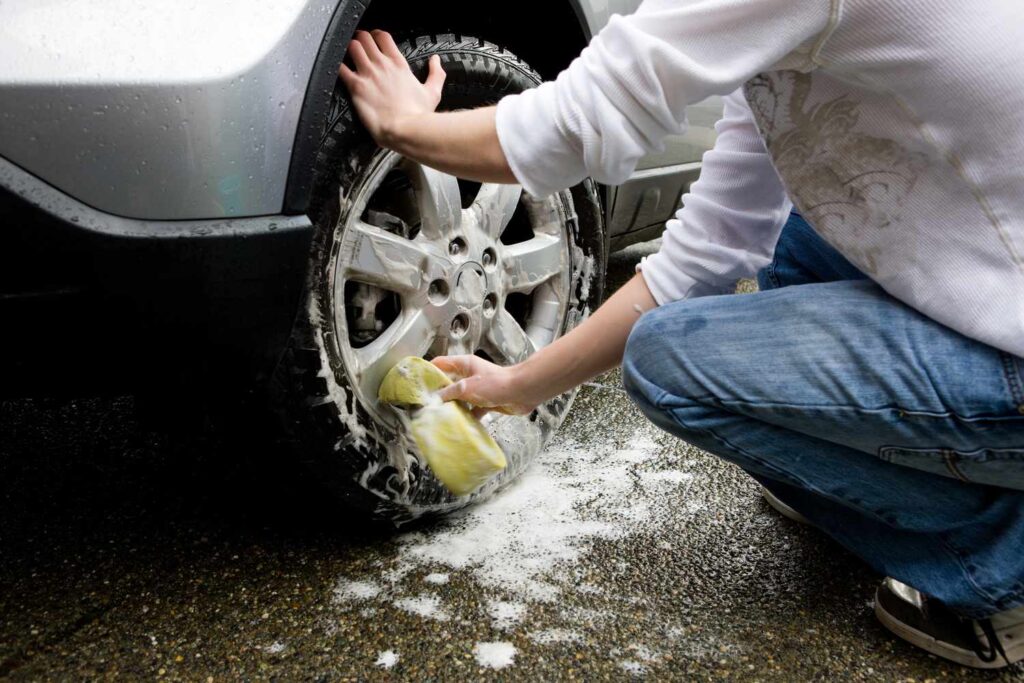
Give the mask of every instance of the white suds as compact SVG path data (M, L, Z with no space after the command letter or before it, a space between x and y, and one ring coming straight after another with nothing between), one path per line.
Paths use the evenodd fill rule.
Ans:
M272 654L278 654L285 649L285 645L279 641L276 641L271 644L262 648L265 653Z
M365 581L352 581L345 579L341 579L338 583L334 590L334 597L336 602L340 602L358 600L368 600L377 597L381 591L381 587L373 582Z
M638 314L643 315L645 311L644 310L639 304L633 304L633 308Z
M583 642L583 636L575 629L607 619L607 613L562 598L568 595L587 595L604 599L606 593L581 571L581 563L597 541L622 539L635 534L657 532L663 522L681 514L699 514L704 508L687 499L687 492L695 477L688 470L692 462L672 458L650 437L640 431L624 449L601 444L583 444L558 436L519 478L494 497L455 514L432 527L404 533L395 538L397 553L392 561L380 564L368 581L340 580L335 588L335 603L342 607L355 602L359 609L377 608L382 615L389 605L426 619L464 621L477 615L455 612L457 602L448 603L448 592L436 590L459 572L459 581L471 581L494 628L510 631L527 625L530 639L543 644ZM555 608L555 621L535 622L533 604L546 603ZM631 653L625 657L643 664L644 658ZM611 565L621 571L628 569L625 561ZM356 603L373 599L372 605Z
M535 631L528 634L528 637L535 642L542 645L547 645L559 643L579 643L583 641L583 637L580 633L570 630L558 628L552 628L539 631Z
M640 676L646 673L646 668L642 663L631 660L625 660L619 662L620 667L627 673L636 676Z
M477 643L473 650L477 662L481 667L496 669L502 669L512 664L517 651L511 643L500 641L496 642Z
M527 611L527 605L520 603L503 601L499 600L489 600L487 610L492 620L492 624L497 628L502 629L508 629L522 621Z
M420 596L395 600L395 605L399 608L422 617L440 621L444 621L448 619L448 615L440 606L440 600L439 596L421 595Z
M617 539L638 531L652 518L655 501L664 501L667 493L693 476L686 472L644 472L643 491L636 491L639 483L631 474L656 455L658 448L651 440L641 438L631 449L583 448L573 445L549 449L519 479L500 494L428 532L413 532L401 538L400 561L413 566L446 566L454 570L471 569L476 580L485 586L509 591L528 601L554 601L561 591L556 570L577 563L596 539ZM638 497L651 501L640 505Z
M399 655L392 650L387 650L379 653L377 660L376 659L375 665L386 669L390 669L399 661Z

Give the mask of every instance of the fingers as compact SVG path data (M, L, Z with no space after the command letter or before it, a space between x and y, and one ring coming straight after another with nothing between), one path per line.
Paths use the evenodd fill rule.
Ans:
M455 356L443 356L435 358L431 361L434 365L443 371L457 377L465 377L473 374L473 360L476 356L462 355Z
M479 420L493 409L486 407L474 407L471 411L472 416L476 419Z
M446 75L441 65L441 61L439 55L432 55L429 61L428 74L425 85L432 90L439 96L446 78Z
M343 62L339 67L338 74L341 79L348 89L351 91L358 77L355 72L346 65Z
M366 31L360 30L355 32L354 37L363 47L370 61L375 65L385 58L384 57L379 47L371 34Z
M384 55L372 36L365 31L355 31L353 39L349 44L348 52L358 72L364 72L374 69L379 62L384 59Z
M378 29L370 32L377 45L383 54L390 58L406 64L406 59L399 49L393 38L388 32Z
M455 400L465 400L466 388L466 380L462 379L440 390L438 393L439 398L445 402Z
M366 52L365 48L361 42L357 40L352 40L349 45L348 53L351 57L357 71L362 72L369 71L372 67L370 59Z

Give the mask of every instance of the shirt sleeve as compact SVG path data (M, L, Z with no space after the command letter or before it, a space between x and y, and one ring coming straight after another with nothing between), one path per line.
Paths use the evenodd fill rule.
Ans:
M809 55L834 20L831 0L646 0L632 16L616 15L557 79L525 92L503 98L497 108L497 136L513 173L529 194L539 198L576 184L588 175L607 185L625 182L642 155L662 150L664 137L685 131L685 107L711 96L729 94L754 75L794 55Z
M658 305L685 298L731 292L740 278L751 277L770 261L781 230L792 207L742 93L737 91L724 99L723 117L716 125L717 138L714 148L703 155L701 175L683 198L683 206L667 224L660 250L637 265Z

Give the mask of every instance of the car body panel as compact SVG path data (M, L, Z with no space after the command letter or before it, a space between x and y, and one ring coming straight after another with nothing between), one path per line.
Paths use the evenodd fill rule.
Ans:
M317 125L302 123L324 107L314 105L328 95L326 61L335 60L366 4L361 0L280 0L274 3L239 0L180 5L154 0L7 0L0 4L0 155L88 206L112 215L154 221L216 219L303 212L308 182L296 182L296 172L311 164L317 141ZM636 220L664 221L679 203L668 188L685 191L695 174L691 166L714 141L713 121L722 110L718 101L690 107L691 130L666 141L664 151L643 157L630 183L630 192L616 201L616 188L608 189L608 224L613 235L645 228ZM587 35L598 32L614 13L629 14L640 4L639 0L570 0ZM644 189L657 186L660 198L654 210ZM669 183L655 169L678 176Z
M90 206L119 216L160 220L235 217L277 213L281 211L295 133L314 59L338 0L219 1L215 3L169 3L158 0L8 0L0 5L0 155Z

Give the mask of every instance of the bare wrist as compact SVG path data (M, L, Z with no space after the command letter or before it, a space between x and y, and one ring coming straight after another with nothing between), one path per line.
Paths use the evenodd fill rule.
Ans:
M538 357L536 354L515 365L510 367L510 382L516 396L521 396L529 402L540 404L550 398L545 391L547 387L542 373L538 367Z
M381 126L379 134L378 144L390 150L405 154L409 151L410 143L414 136L416 127L423 115L419 116L400 116Z

